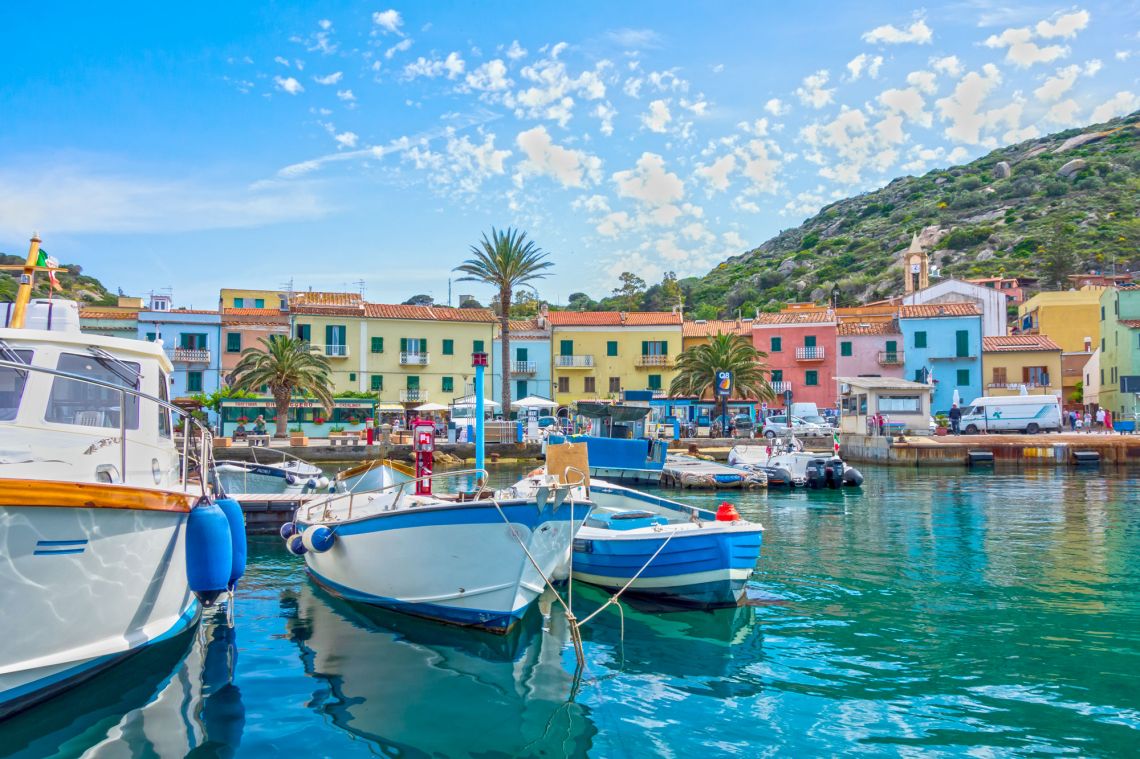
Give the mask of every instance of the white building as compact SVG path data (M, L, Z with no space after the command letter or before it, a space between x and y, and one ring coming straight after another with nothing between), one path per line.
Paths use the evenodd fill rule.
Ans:
M1007 334L1007 295L999 290L966 282L961 280L949 278L925 288L905 295L902 302L906 305L916 305L969 302L977 304L982 312L982 337L1003 336Z
M1091 355L1083 370L1083 404L1087 407L1094 407L1099 405L1099 397L1101 373L1100 366L1100 351L1099 346Z

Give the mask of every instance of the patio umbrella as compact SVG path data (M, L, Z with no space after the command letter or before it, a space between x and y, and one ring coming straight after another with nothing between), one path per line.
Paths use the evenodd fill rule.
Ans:
M449 408L444 405L432 402L429 402L416 407L412 410L423 412L445 411Z
M474 396L468 395L456 399L451 405L455 407L474 407L476 400ZM488 398L484 398L484 403L485 407L498 407L502 405Z
M961 401L959 391L956 387L953 392L952 400L952 404L956 405L961 406Z
M517 400L512 403L513 406L524 408L555 408L559 405L552 400L536 396L527 396L527 397Z

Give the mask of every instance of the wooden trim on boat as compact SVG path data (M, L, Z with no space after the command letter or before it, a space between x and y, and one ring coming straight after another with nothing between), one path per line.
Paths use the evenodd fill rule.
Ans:
M104 508L149 511L188 512L197 500L195 495L171 491L146 489L115 484L63 482L0 478L0 507Z

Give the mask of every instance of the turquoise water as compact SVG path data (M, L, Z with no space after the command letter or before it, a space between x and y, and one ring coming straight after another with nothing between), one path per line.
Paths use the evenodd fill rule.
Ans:
M1140 487L1133 478L1047 471L1008 474L869 469L863 493L686 494L684 499L711 505L725 498L766 526L764 550L753 581L754 606L716 612L645 613L626 605L624 619L610 608L584 630L587 667L577 678L564 618L555 611L546 624L538 610L507 638L456 630L341 602L313 586L275 538L254 538L233 632L211 620L194 634L145 652L51 703L0 725L0 752L28 756L270 756L520 756L915 755L1135 755L1140 734ZM577 585L574 604L581 618L605 597Z

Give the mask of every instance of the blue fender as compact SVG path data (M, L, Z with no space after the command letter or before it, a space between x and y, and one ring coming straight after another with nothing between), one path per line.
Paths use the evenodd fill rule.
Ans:
M232 561L228 587L232 590L245 572L247 559L247 540L244 516L240 504L236 501L227 497L222 497L215 501L225 514L229 526L232 548Z
M188 585L205 607L211 606L217 598L229 588L229 580L233 567L233 542L231 538L228 520L222 508L203 497L191 510L187 518L186 547L186 566Z

